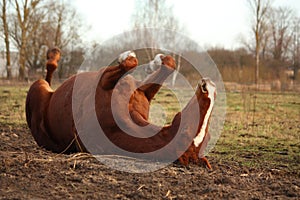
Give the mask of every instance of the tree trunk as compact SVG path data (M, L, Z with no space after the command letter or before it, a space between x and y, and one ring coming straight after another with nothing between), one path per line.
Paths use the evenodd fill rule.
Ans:
M19 78L20 80L24 80L25 76L25 46L23 41L22 43L19 54Z
M172 82L172 86L175 86L176 79L180 69L181 65L181 54L178 55L177 64L177 71L176 69L173 73ZM174 55L174 57L175 59L176 55Z
M299 61L295 62L294 67L294 73L293 80L295 80L295 81L299 78L297 77L298 73L299 67L299 62L297 62Z
M255 84L257 85L259 81L259 65L260 61L259 56L259 47L257 51L256 49L255 62Z
M11 79L12 76L11 71L10 51L9 40L9 33L7 21L6 14L6 0L3 0L2 3L2 21L3 27L4 37L6 52L6 63L7 79Z

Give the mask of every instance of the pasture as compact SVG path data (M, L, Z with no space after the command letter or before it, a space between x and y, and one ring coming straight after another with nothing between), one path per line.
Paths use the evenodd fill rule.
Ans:
M192 165L185 167L175 163L165 168L152 173L134 174L112 170L99 162L89 154L78 153L69 155L55 154L38 147L27 128L25 114L25 99L29 86L0 86L0 199L64 199L68 198L81 199L216 199L300 199L300 93L265 93L261 92L257 93L246 91L236 93L227 91L227 111L224 129L214 149L209 153L208 158L214 170L208 170L201 166ZM161 91L154 101L167 104L169 115L172 116L176 106L170 97L165 91ZM257 99L254 107L254 98Z

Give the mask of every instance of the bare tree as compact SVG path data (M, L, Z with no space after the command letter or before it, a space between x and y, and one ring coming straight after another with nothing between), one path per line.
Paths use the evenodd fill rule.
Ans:
M278 8L272 8L270 11L270 20L271 42L271 49L270 49L273 56L273 59L278 60L282 60L283 62L286 58L288 52L288 48L291 42L292 38L292 23L289 23L295 18L294 13L292 9L287 7L280 7Z
M255 66L255 83L257 84L259 80L259 75L260 55L263 37L266 32L266 21L267 13L270 8L270 1L268 0L248 0L253 16L253 22L252 29L255 39L255 61L256 59Z
M7 79L10 79L12 75L11 72L11 67L10 50L9 32L9 30L7 16L7 10L8 6L7 4L7 0L2 0L1 7L2 8L1 11L2 11L1 14L2 26L4 35L4 39L6 52L5 51L6 59L6 65Z
M300 19L299 17L295 17L293 21L293 26L291 48L292 60L294 67L294 80L297 80L298 76L297 78L298 71L300 67Z
M268 0L248 0L253 16L252 29L253 35L254 33L255 43L255 79L256 89L258 89L259 76L260 62L260 55L262 46L263 38L267 31L267 15L268 11L270 8L270 1ZM256 102L256 97L254 94L253 107L253 112L252 123L254 126L255 122Z
M78 54L78 51L82 53L82 49L80 48L81 40L79 33L83 26L82 21L80 17L77 13L74 7L72 7L69 3L65 2L58 3L54 1L50 3L47 7L48 11L47 22L46 24L53 34L51 40L47 40L47 46L56 46L60 48L65 54L69 54L74 56ZM74 58L66 56L64 56L60 64L60 68L58 70L58 74L60 79L62 79L65 73L69 73L74 72ZM77 64L80 65L81 63Z
M170 45L169 47L174 48L176 45L178 50L187 46L184 44L179 45L180 42L173 32L179 32L183 33L184 31L180 24L178 20L175 16L173 12L173 6L165 0L150 0L146 1L140 0L135 0L136 9L136 13L134 13L132 17L134 22L133 26L136 28L145 29L141 33L144 35L140 38L147 38L147 42L146 40L140 41L146 43L145 46L151 47L145 50L149 61L154 57L157 52L157 49L163 48L160 43L155 35L152 34L151 28L158 29L163 29L167 30L162 34L164 35L159 35L159 38ZM177 71L180 70L181 59L181 55L176 55L174 52L173 56L177 61ZM173 75L172 85L174 86L177 75L176 71Z
M267 58L269 55L270 43L271 37L271 33L269 29L268 25L264 27L266 29L263 31L264 33L263 37L262 35L261 46L261 56L262 60L268 59Z
M26 51L28 40L29 40L31 35L30 30L32 31L38 28L35 25L39 25L35 23L34 26L33 28L31 22L32 17L35 13L36 9L38 9L38 6L41 1L42 0L22 0L24 1L15 0L14 3L15 8L16 12L16 20L14 23L14 30L12 36L14 40L19 51L19 77L21 80L25 78L26 56Z
M46 9L46 5L40 5L40 7L39 8L35 10L34 14L31 15L29 20L30 22L30 26L28 26L28 30L27 42L26 40L27 47L25 53L26 57L25 59L26 65L31 73L35 73L37 69L44 65L43 61L45 60L46 46L45 39L50 32L46 33L47 29L45 31L43 24L44 24L47 11Z
M61 2L59 3L55 1L54 2L50 2L47 6L47 25L53 29L53 37L52 45L56 46L60 48L64 48L69 45L74 41L78 42L79 38L80 40L79 32L83 25L80 17L77 13L75 8L70 4L67 2Z
M19 73L20 79L24 78L25 65L30 70L31 74L35 74L37 69L42 68L42 72L44 72L45 53L47 49L54 46L59 47L62 51L66 55L73 51L77 51L76 48L80 47L80 42L81 42L79 33L82 26L81 18L76 13L75 8L63 1L58 2L38 0L29 0L19 1L15 0L14 3L16 10L14 25L14 29L11 34L16 46L19 51L19 60L20 68ZM60 79L68 69L63 69L70 59L66 56L64 56L60 64L59 73L58 72Z
M164 35L164 39L171 42L174 38L172 31L178 31L183 32L183 30L180 26L180 24L176 17L174 16L173 9L172 5L168 4L165 0L150 0L146 1L140 0L135 0L136 10L132 17L133 19L133 27L142 29L146 28L142 34L144 34L144 38L148 38L146 46L152 47L150 52L147 53L149 59L153 58L155 54L155 50L160 48L159 44L156 40L151 33L151 29L146 29L151 28L166 29L170 31L166 31Z

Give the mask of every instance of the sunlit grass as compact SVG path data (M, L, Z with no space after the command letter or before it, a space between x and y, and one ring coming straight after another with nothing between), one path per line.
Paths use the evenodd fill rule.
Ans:
M151 122L157 125L164 126L162 125L170 124L172 120L176 113L180 112L180 105L174 93L173 93L169 90L165 89L161 89L152 101L150 109L149 120Z
M1 126L5 125L10 126L22 126L26 124L25 109L25 101L27 93L29 87L19 86L0 86L0 100L1 104L0 109L0 124Z
M286 170L299 171L300 166L300 95L296 93L259 93L249 92L235 93L227 92L227 113L223 131L216 145L209 156L216 157L221 161L223 160L237 162L244 166L255 167L280 167ZM163 106L167 116L166 122L170 123L176 113L180 111L176 97L168 90L161 90L155 98L153 104L158 104ZM156 112L163 112L159 108Z
M299 171L300 155L300 94L292 93L227 93L227 115L224 130L213 152L213 156L217 156L221 159L229 159L234 160L244 165L267 167L279 167ZM256 97L255 106L253 105Z

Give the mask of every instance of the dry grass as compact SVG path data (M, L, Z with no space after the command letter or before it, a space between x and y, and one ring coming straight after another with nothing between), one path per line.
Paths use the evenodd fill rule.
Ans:
M230 160L254 167L257 166L271 168L282 168L289 171L299 172L300 154L300 98L299 94L293 93L259 93L244 92L240 93L227 93L227 115L224 130L213 152L213 156L217 156L221 159ZM254 108L254 98L256 98L256 105Z
M1 104L0 111L0 125L3 126L21 126L26 124L25 107L25 101L28 89L28 87L24 86L0 86L0 100Z

